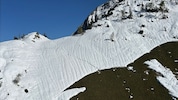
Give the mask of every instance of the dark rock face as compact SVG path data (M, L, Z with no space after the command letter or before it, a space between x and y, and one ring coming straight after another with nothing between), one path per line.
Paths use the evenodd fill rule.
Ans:
M78 28L73 34L73 35L82 34L86 31L85 30L93 28L92 27L92 23L88 23L88 22L87 18L82 25L78 27Z
M91 29L92 28L94 23L95 23L99 20L104 19L102 18L107 18L107 17L112 15L113 14L112 10L113 12L114 8L118 6L118 2L119 3L123 1L125 0L118 0L120 1L115 0L117 1L110 1L106 3L101 5L100 8L96 8L95 12L94 10L92 14L89 15L91 16L88 16L81 26L79 26L77 30L75 30L77 31L73 33L73 35L82 34L86 31L85 30ZM102 12L102 13L101 15L97 15L96 13L98 10ZM110 3L112 2L112 6ZM107 11L102 11L105 10ZM90 17L92 16L93 18Z

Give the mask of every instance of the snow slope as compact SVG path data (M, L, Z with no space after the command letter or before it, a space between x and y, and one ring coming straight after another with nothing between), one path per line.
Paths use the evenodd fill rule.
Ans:
M96 17L98 19L93 22L94 18L89 16L87 21L92 23L92 29L87 29L83 35L79 35L66 37L55 40L50 40L41 35L34 32L29 34L22 39L9 41L0 43L0 99L3 100L67 100L71 97L81 92L83 92L88 88L82 87L69 90L65 90L71 85L85 76L89 74L100 70L107 69L115 67L126 67L130 63L134 61L138 58L161 44L172 41L178 41L178 10L177 12L178 6L176 3L177 1L172 0L165 3L167 8L169 9L169 12L149 12L142 10L138 7L138 3L142 3L146 5L148 1L137 0L135 4L135 0L112 0L107 3L109 3L108 8L103 9L103 4L97 8L97 16L101 16L110 9L114 6L112 10L113 14L109 16L105 17ZM132 12L133 16L132 18L127 18L129 14L124 18L121 18L120 14L123 8L128 11ZM159 17L159 14L168 16L168 18L163 19ZM161 0L150 0L155 4L160 3ZM142 13L143 17L137 17ZM129 11L129 5L132 9ZM117 4L117 6L113 5Z
M173 73L170 69L165 67L159 63L156 59L152 59L154 60L147 61L144 63L150 66L147 66L151 69L155 70L157 72L162 73L160 74L164 76L157 76L157 80L165 87L169 90L171 95L176 96L174 97L178 98L178 81Z

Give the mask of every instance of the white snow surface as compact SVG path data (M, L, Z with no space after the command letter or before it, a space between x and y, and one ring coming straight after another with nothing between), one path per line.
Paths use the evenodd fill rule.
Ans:
M147 61L144 63L150 66L147 66L151 69L155 70L155 71L160 73L162 76L157 76L157 80L165 87L169 90L170 94L175 97L178 98L178 81L173 73L170 69L165 67L161 64L155 59L151 59L153 60Z
M87 89L84 87L80 88L76 88L67 90L62 93L61 96L59 96L57 100L68 100L74 96L81 92L83 92Z
M140 9L135 5L133 0L125 0L125 5L131 4L133 8L132 10L134 17L131 19L120 20L120 15L116 16L122 7L126 9L128 8L122 5L117 7L113 9L113 15L106 18L100 19L95 22L96 27L93 27L85 32L84 35L70 36L54 40L50 40L39 34L40 37L36 36L36 32L31 33L20 40L14 40L0 43L0 100L66 100L73 96L85 91L85 87L72 89L73 90L65 90L70 86L82 78L87 75L95 72L99 70L109 69L115 67L126 67L130 63L131 63L144 54L150 52L154 48L162 44L173 41L178 41L178 16L178 6L173 1L178 2L175 0L171 0L171 2L166 2L166 7L169 8L169 13L165 14L169 17L165 19L160 19L156 13L152 13L142 12L145 17L137 17L136 18L137 14L134 9ZM97 12L98 15L103 14L107 9L101 10L102 6L99 6ZM144 3L148 1L136 0L138 4L140 2ZM112 1L117 2L119 0L111 0L109 5L113 5ZM141 29L145 32L142 34L138 34ZM28 94L23 90L28 89ZM151 0L151 1L156 3L155 0ZM140 26L145 25L145 28ZM96 25L100 24L100 26ZM105 26L109 25L109 27Z

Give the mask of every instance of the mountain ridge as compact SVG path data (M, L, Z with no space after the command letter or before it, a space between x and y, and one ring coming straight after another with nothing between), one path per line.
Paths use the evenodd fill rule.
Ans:
M64 90L88 74L96 72L100 73L100 70L109 69L115 67L126 67L129 63L133 62L141 56L149 52L154 48L162 44L172 41L178 41L178 19L177 21L178 12L177 10L178 6L174 1L176 0L165 1L166 8L168 8L168 12L162 12L155 10L151 8L144 8L144 11L140 13L141 12L134 12L135 9L140 9L141 7L133 6L130 12L129 6L126 6L128 0L112 0L108 1L109 5L104 4L96 9L93 14L88 17L87 21L87 25L82 26L82 28L91 26L88 24L92 24L91 28L87 28L82 30L81 35L70 36L54 40L50 40L39 34L35 32L31 33L23 38L19 40L4 42L0 43L0 93L1 91L0 98L4 100L68 100L73 96L77 94L86 90L86 87L76 88L68 90ZM166 14L169 18L162 19L159 14L163 15ZM160 2L155 2L155 0L143 2L152 2L156 4L160 4ZM103 13L107 15L110 12L114 13L110 15L102 17ZM129 5L133 4L135 0L130 0ZM142 0L137 0L136 3L142 3ZM116 7L112 6L116 4L122 4ZM154 9L161 8L153 5ZM124 11L120 10L124 5ZM134 17L130 18L131 11L133 16ZM113 7L115 7L112 11L109 9ZM126 15L122 16L123 11ZM99 10L103 8L104 12ZM136 14L143 15L141 17ZM144 12L146 10L148 12Z
M97 7L87 18L84 22L77 30L73 35L80 34L81 34L87 30L87 29L91 29L92 27L101 26L101 24L95 25L94 24L99 20L105 19L112 20L118 20L120 21L128 19L134 19L140 17L153 17L153 19L164 19L168 18L168 15L165 13L168 13L171 8L171 7L168 6L170 2L171 3L174 5L177 5L178 3L178 1L174 0L167 0L169 1L161 0L156 0L158 1L152 0L144 0L146 1L138 0L111 0L106 3L101 5L102 6ZM114 10L118 10L116 11L113 13ZM157 13L157 15L155 14L153 13ZM147 13L149 14L146 14Z

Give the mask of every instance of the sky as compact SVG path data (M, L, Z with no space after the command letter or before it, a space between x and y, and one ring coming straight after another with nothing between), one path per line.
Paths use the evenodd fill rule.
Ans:
M46 34L47 35L49 39L57 39L66 36L68 36L75 32L76 30L83 22L92 11L96 9L96 7L108 1L109 0L70 0L72 1L64 0L0 0L0 42L4 41L13 40L14 36L18 37L18 36L32 32L38 32L42 34Z

